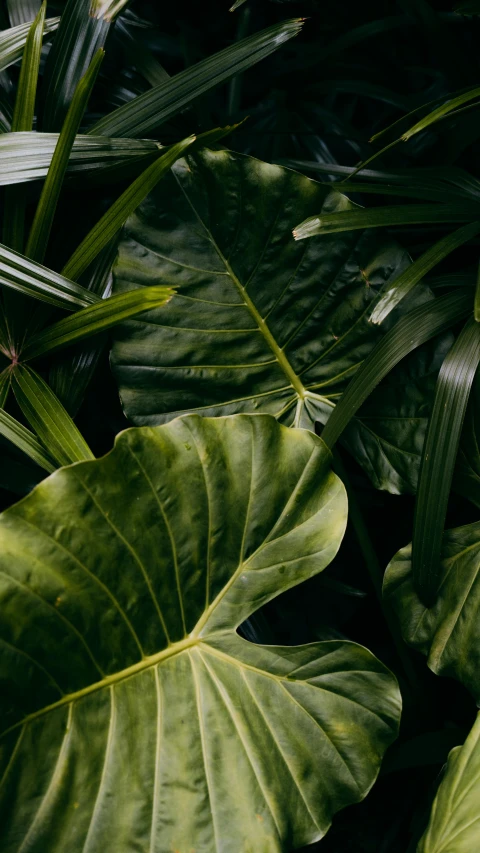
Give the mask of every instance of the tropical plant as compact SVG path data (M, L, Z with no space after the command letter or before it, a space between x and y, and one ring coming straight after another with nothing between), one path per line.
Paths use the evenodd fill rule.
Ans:
M480 234L478 3L399 0L388 16L380 2L331 4L302 0L288 6L251 0L185 9L139 0L0 0L0 500L0 853L192 853L288 853L306 844L323 853L471 853L479 845L478 725L471 693L478 704L480 503L480 279L477 271Z

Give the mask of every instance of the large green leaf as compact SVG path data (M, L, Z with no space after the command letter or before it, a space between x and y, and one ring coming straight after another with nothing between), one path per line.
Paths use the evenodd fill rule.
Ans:
M316 420L325 422L348 381L384 331L367 320L381 292L409 263L405 253L395 244L372 232L319 238L295 244L290 231L296 220L322 204L328 209L345 208L349 203L342 194L332 193L296 172L226 151L204 151L181 162L129 220L114 275L116 292L157 282L173 284L180 289L163 311L149 314L148 323L134 321L116 329L112 360L126 415L137 425L163 423L185 410L217 415L239 412L269 412L286 424L312 428ZM378 478L395 492L404 476L394 469L386 476L390 437L375 442L368 468L377 468ZM414 298L428 298L424 287Z
M417 848L417 853L472 853L480 848L480 804L478 794L480 779L480 713L464 745L454 748L449 754L446 772L434 801L428 827Z
M114 450L101 460L78 464L53 474L27 498L0 516L0 662L3 735L0 740L1 807L0 840L1 852L95 853L146 850L156 853L231 853L288 850L322 837L335 810L362 798L373 784L384 749L396 735L400 698L393 676L363 647L335 640L294 647L257 646L237 636L236 627L268 600L322 570L336 554L346 522L346 499L341 481L328 471L329 455L324 443L309 431L285 429L268 416L224 418L183 417L161 428L129 430L119 437Z
M384 595L398 615L405 641L428 656L428 665L436 674L457 677L480 702L479 662L480 658L480 522L444 532L438 595L432 607L425 607L415 589L413 582L410 545L399 551L390 563L385 576Z

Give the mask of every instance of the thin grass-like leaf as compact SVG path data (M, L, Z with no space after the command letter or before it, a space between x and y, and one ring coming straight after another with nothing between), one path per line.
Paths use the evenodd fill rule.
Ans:
M0 71L4 70L15 63L22 57L30 28L31 24L30 21L0 32ZM58 27L60 19L58 16L54 18L50 18L45 21L44 30L45 35L53 33Z
M6 367L0 374L0 408L4 408L7 401L8 396L10 388L10 369Z
M36 180L46 177L59 139L59 134L30 132L28 133L8 133L0 134L0 186L15 184ZM102 176L102 172L124 166L146 158L156 157L163 146L152 140L113 139L83 135L76 135L68 163L68 174L92 174Z
M72 347L55 358L49 372L48 381L50 386L72 417L76 415L95 370L102 352L107 342L107 335L96 335L94 339ZM114 239L99 255L89 269L88 275L82 278L83 285L89 290L102 298L107 298L111 295L112 278L111 271L112 265L117 253L118 240Z
M402 317L374 348L363 362L330 416L322 433L322 438L328 446L332 448L356 412L379 383L400 361L419 346L452 326L471 312L471 291L462 289L453 292L421 305Z
M46 63L43 95L43 110L42 129L46 131L55 131L60 130L80 79L85 75L97 51L105 45L111 24L102 17L91 15L91 0L67 0L61 19L59 29L52 46Z
M293 19L273 26L241 41L181 72L169 80L139 96L99 121L90 129L90 133L97 135L120 136L140 136L148 135L158 126L172 117L200 95L267 57L287 41L298 34L302 26L303 19Z
M23 55L12 123L12 132L32 131L35 112L35 105L46 11L46 0L44 0L37 16L31 26ZM24 245L25 212L26 200L24 188L13 187L6 190L5 195L3 227L3 242L16 251L23 251Z
M195 136L190 136L170 148L143 172L117 200L88 234L62 270L62 274L68 278L75 280L84 272L99 253L112 239L125 222L128 217L151 191L158 182L170 169L175 162L192 144L195 140Z
M99 301L98 296L60 274L51 270L0 244L0 284L25 295L57 307L69 310L74 310L85 307Z
M329 234L368 228L420 224L438 224L456 222L468 222L477 218L480 211L480 207L466 204L429 204L407 205L369 209L357 208L341 212L310 217L295 228L293 234L296 240L304 239L320 234Z
M160 307L170 300L174 292L171 288L159 286L154 286L126 292L110 297L61 320L34 336L22 350L22 360L30 360L58 350L71 345L103 331L137 314Z
M17 364L12 369L12 385L16 399L23 413L44 446L55 460L61 465L67 465L74 462L93 459L94 456L71 418L43 379L34 371L26 365Z
M434 601L437 593L440 568L440 559L444 524L461 431L471 388L480 359L480 326L473 317L467 323L445 359L438 378L433 409L428 428L423 450L414 521L412 548L412 568L414 581L418 594L426 606L430 606Z
M398 277L392 283L388 290L374 308L370 318L373 323L380 324L396 306L428 272L456 249L466 243L480 232L480 221L477 220L464 226L443 238L430 248Z
M25 255L39 262L43 261L48 243L59 198L75 138L81 122L104 56L104 52L101 48L94 58L86 74L79 82L68 111L51 163L50 167L38 204L28 240Z
M2 408L0 408L0 434L32 459L36 464L45 469L48 473L52 473L58 467L42 445L37 439L34 434L10 415Z

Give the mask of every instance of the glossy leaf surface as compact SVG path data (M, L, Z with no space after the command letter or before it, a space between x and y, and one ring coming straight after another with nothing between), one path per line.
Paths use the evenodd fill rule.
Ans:
M348 207L349 202L337 192L326 197L322 186L294 172L226 151L204 151L179 163L129 220L114 273L116 292L159 282L177 287L179 291L160 315L152 312L147 323L133 322L117 330L112 362L127 416L137 424L159 424L188 409L214 416L242 411L272 413L284 423L312 428L316 419L323 420L344 387L382 332L367 321L380 289L409 263L405 253L391 241L380 241L374 233L311 240L298 244L292 240L291 229L299 215L324 204L327 209Z
M0 841L4 853L47 849L52 853L132 850L237 853L241 850L283 851L316 840L325 834L334 811L363 797L374 781L383 751L396 735L400 698L392 675L363 647L335 640L294 647L254 645L236 635L237 626L269 599L324 569L338 549L347 517L343 484L328 471L329 455L323 443L310 432L287 430L265 416L207 419L190 416L156 429L129 430L118 437L115 449L105 458L59 471L39 486L32 495L0 516L0 632L3 736L0 741L1 804Z

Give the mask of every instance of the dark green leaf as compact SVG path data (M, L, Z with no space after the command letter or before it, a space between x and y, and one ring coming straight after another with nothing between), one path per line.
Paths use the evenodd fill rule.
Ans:
M480 359L480 325L472 318L463 329L442 365L438 380L433 409L424 446L415 513L413 536L413 570L416 587L425 602L429 604L433 601L438 591L442 537L453 473L461 431L471 387Z
M151 134L158 126L171 118L200 95L267 57L300 31L303 19L293 19L273 26L241 41L181 72L167 81L139 96L99 121L92 127L90 132L96 135L119 136L142 136Z
M58 472L0 518L0 633L2 649L2 746L0 772L5 773L0 818L0 844L6 853L35 845L49 852L119 853L127 850L276 851L311 843L324 835L336 810L363 798L375 779L384 750L396 736L401 701L394 677L363 647L337 640L290 647L257 645L238 637L238 625L279 593L320 572L332 559L342 539L347 509L343 485L328 469L329 456L322 442L310 432L287 430L266 416L206 419L192 416L158 428L123 432L109 456Z
M114 273L116 293L160 281L178 288L178 292L163 310L151 314L147 323L136 320L116 330L112 361L127 416L137 424L163 423L183 411L197 410L210 416L238 412L269 412L288 424L312 428L316 419L332 408L348 381L383 332L366 319L384 286L409 263L396 244L380 240L374 232L294 243L290 229L297 218L324 204L326 210L349 206L348 199L334 192L325 199L325 188L294 172L226 151L204 151L176 164L171 174L129 220Z
M43 130L56 131L61 129L78 83L86 73L95 55L100 48L104 47L111 23L103 17L94 14L94 3L89 0L67 0L61 19L59 28L47 60L44 84L44 93Z
M333 446L358 410L380 381L407 355L422 344L444 331L469 314L471 310L471 295L469 291L457 290L424 305L419 306L400 319L371 352L350 384L332 413L322 433L322 437L329 447Z
M84 77L80 79L74 94L65 119L42 191L38 204L28 240L25 255L41 263L44 259L51 231L56 210L73 145L105 53L100 49L94 58Z
M458 679L473 695L478 704L480 700L479 661L480 657L480 636L478 615L480 607L480 522L445 531L443 539L438 595L431 607L426 607L416 592L413 577L410 545L400 550L395 556L387 568L384 584L384 597L396 612L406 642L427 656L429 668L436 674Z

